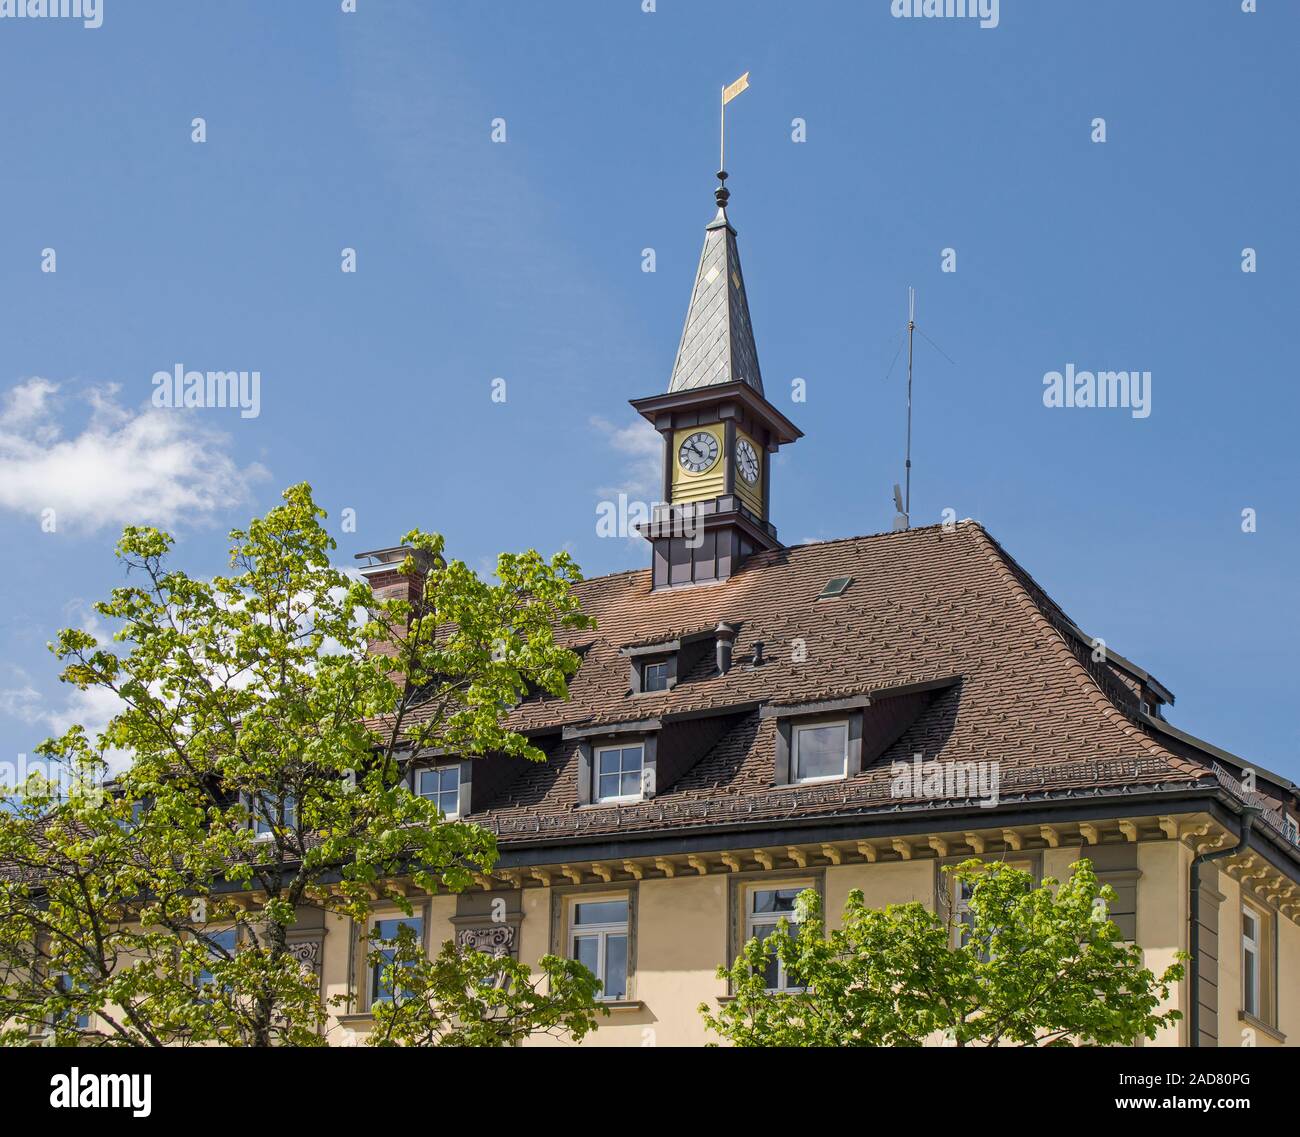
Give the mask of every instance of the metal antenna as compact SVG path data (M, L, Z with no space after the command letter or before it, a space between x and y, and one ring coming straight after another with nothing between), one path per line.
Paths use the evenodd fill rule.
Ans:
M915 313L915 290L909 286L909 315L907 327L908 339L907 420L904 493L900 494L898 484L894 485L894 499L897 512L893 527L895 531L904 530L910 528L910 502L912 406L913 354L913 341L916 328L914 317Z
M913 335L915 328L915 290L909 286L908 354L907 424L906 460L905 465L905 504L904 513L910 525L910 488L911 466L912 398L913 358Z
M906 529L910 527L910 489L912 465L911 453L912 435L912 405L914 346L914 334L920 334L950 365L957 366L954 360L922 329L917 326L915 319L915 289L909 287L907 334L908 360L907 367L907 422L904 491L895 483L894 490L895 507L897 511L893 526L895 530ZM902 348L901 340L890 370L890 375Z

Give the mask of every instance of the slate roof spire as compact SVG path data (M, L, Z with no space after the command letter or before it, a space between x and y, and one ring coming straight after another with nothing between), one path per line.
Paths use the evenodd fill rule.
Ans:
M672 393L741 381L762 395L763 388L734 231L725 212L730 195L725 185L726 170L718 172L720 187L714 192L719 211L708 227L688 311L668 390Z

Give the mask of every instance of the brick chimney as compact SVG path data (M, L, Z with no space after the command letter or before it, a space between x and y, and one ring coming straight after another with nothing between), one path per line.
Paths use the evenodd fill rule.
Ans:
M355 554L355 559L370 561L358 570L368 582L376 598L383 600L396 598L405 600L414 605L422 600L424 576L428 568L427 557L407 545ZM403 561L413 553L417 570L416 575L404 575L399 571Z
M406 545L356 554L356 559L370 561L358 570L369 584L375 597L380 600L399 599L407 601L417 613L423 597L423 582L429 566L428 556ZM394 644L383 641L370 644L370 652L377 655L391 656L395 654ZM410 555L414 555L416 574L404 574L400 571L402 563Z

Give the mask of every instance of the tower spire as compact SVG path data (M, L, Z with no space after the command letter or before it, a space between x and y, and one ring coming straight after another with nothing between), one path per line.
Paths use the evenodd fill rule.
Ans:
M750 555L780 547L776 529L769 519L771 454L802 436L798 428L765 399L736 241L726 210L730 197L721 139L715 217L705 228L705 239L667 393L632 401L633 407L661 434L663 446L663 500L654 505L651 518L637 529L652 544L652 588L657 589L722 581L739 572ZM748 73L721 91L724 133L726 104L748 86Z
M668 389L671 393L741 381L761 395L763 387L734 229L726 212L731 192L726 187L727 171L718 171L719 186L714 193L718 213L708 225L697 273Z

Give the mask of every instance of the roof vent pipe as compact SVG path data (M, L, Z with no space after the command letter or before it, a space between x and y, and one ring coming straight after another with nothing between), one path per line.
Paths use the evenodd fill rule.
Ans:
M735 626L723 621L718 624L715 630L716 642L716 661L718 672L725 675L731 669L734 643L737 631Z

